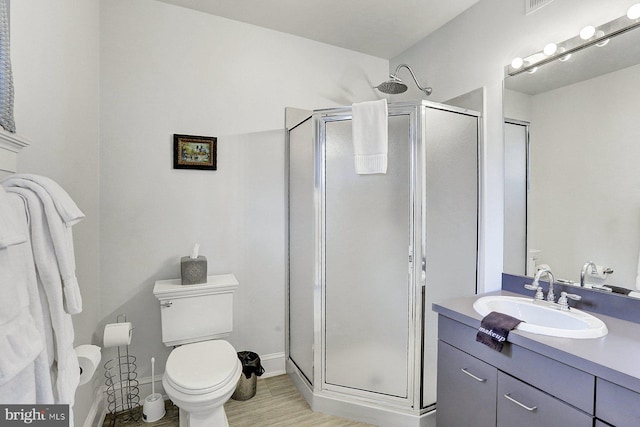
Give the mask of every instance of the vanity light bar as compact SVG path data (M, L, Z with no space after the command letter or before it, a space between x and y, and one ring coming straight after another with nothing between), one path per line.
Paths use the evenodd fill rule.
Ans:
M640 3L632 5L626 14L620 17L598 27L590 26L584 27L578 35L562 42L557 44L553 43L546 45L543 51L537 52L525 58L515 58L510 65L505 66L505 76L513 76L525 72L534 73L538 66L557 60L566 61L573 53L593 45L605 46L611 38L640 26Z

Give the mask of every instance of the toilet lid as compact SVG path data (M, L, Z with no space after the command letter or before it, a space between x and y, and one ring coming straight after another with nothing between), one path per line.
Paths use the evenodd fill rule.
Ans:
M165 372L165 377L171 385L180 391L190 394L198 394L211 392L227 384L239 370L240 363L235 350L229 343L223 340L215 340L189 344L178 347L171 352L166 363Z

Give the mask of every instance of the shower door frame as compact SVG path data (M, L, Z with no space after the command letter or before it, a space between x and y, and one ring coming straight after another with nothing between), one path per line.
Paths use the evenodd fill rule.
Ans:
M407 253L408 319L407 344L407 397L400 397L327 383L325 376L325 337L326 279L325 274L326 204L325 193L326 175L325 170L326 124L332 122L352 120L351 107L338 108L315 111L313 115L314 127L314 145L315 159L314 170L316 210L315 234L316 238L315 269L314 309L316 314L314 328L314 391L322 395L351 399L365 403L385 404L385 406L415 413L421 409L423 348L422 343L424 268L424 256L426 244L424 233L424 225L425 199L424 194L425 170L424 166L425 158L422 112L425 107L423 102L402 102L388 105L388 116L409 116L408 143L410 147L408 191L409 195L409 227L407 231L408 239L411 243Z

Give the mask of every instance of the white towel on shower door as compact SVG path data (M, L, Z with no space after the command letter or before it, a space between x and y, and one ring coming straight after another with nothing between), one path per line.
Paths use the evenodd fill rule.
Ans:
M356 103L352 104L352 135L354 150L355 169L357 174L385 174L387 170L388 138L388 110L386 98L381 100Z

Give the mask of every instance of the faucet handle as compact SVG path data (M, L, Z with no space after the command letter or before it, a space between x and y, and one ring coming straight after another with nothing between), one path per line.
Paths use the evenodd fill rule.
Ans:
M563 291L562 293L561 291L561 297L563 297L563 296L570 299L578 301L582 299L582 296L575 294L571 294Z
M582 298L580 295L572 294L563 291L558 301L558 303L560 306L560 310L565 311L569 311L570 307L568 303L568 299L571 299L577 301L581 300Z
M535 300L544 300L544 296L542 291L542 287L537 284L535 281L534 283L530 284L525 284L524 286L526 289L536 291L535 296L534 295Z

